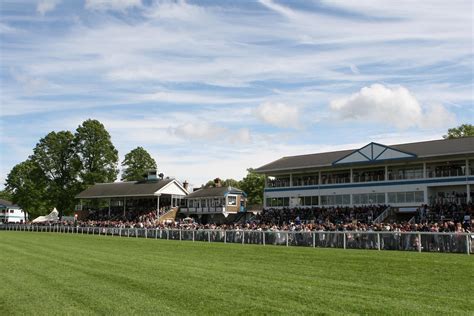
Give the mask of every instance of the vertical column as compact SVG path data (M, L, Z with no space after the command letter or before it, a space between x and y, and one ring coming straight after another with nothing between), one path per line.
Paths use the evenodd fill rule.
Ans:
M470 160L466 159L466 169L465 173L466 179L466 188L467 194L466 203L468 203L472 201L470 194L470 185L469 180L470 170L469 161Z
M385 165L385 181L388 181L389 180L388 173L388 167L389 166Z
M353 183L353 168L350 168L350 183Z
M123 217L127 216L126 215L126 197L124 197L123 210Z
M425 179L429 177L427 177L426 168L426 164L424 161L423 166L423 174L422 178Z
M292 173L290 173L290 177L289 186L292 187L293 185L293 177Z
M160 196L157 196L157 217L158 221L160 217L159 210L160 212Z

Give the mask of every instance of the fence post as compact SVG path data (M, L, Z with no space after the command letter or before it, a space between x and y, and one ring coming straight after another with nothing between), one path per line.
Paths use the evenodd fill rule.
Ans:
M467 255L470 255L470 243L469 234L466 234L466 243Z
M208 229L208 242L210 243L211 242L210 237L210 232Z
M195 239L195 232L193 228L192 233L192 240L194 243Z
M169 229L167 229L167 240L169 240Z
M224 243L226 243L226 230L224 230Z
M245 230L241 231L243 232L242 239L242 245L244 245L245 241Z
M145 237L147 240L147 228L145 228Z
M377 245L379 252L381 250L380 239L380 233L377 233Z
M312 232L313 246L314 249L315 247L315 234L316 233Z
M343 232L343 249L346 249L346 232Z
M288 248L289 244L289 239L288 241L289 237L289 233L287 230L286 235L286 245Z
M179 233L179 239L181 242L182 238L182 231L180 228Z
M418 252L420 252L421 254L422 249L421 236L421 235L422 234L418 233L418 243L417 248L418 246Z

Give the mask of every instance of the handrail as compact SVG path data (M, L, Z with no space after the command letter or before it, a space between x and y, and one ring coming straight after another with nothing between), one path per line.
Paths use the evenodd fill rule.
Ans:
M377 224L383 222L391 213L391 208L389 205L373 222Z

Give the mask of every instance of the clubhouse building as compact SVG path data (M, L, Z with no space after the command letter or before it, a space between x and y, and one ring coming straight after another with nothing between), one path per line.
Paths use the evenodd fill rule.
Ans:
M372 142L361 148L357 149L284 157L259 168L255 171L265 175L264 207L270 208L328 206L353 206L373 204L386 204L397 207L414 207L423 204L446 203L446 202L461 203L472 202L474 197L474 136L455 139L448 139L393 145L389 146Z

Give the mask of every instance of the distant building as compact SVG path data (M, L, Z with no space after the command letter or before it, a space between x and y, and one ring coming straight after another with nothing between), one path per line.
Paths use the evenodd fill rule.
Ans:
M245 192L239 189L228 186L229 187L222 187L219 179L216 179L216 187L201 188L191 193L184 198L186 202L184 206L180 207L180 213L190 216L197 215L201 220L201 222L219 222L230 215L233 215L228 219L236 219L238 214L243 214L247 212L246 205L247 197Z
M474 193L474 137L409 143L389 146L372 142L361 148L357 149L284 157L254 170L266 176L264 195L264 206L268 208L327 206L352 206L374 204L387 204L398 207L406 207L445 202L462 203L473 201Z
M0 222L5 223L18 223L28 221L28 213L24 211L17 205L15 205L11 202L6 200L0 199Z

